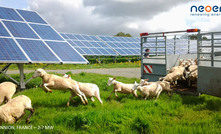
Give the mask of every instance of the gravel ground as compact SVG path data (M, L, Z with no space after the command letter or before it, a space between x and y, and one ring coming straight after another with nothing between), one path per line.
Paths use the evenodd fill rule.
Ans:
M68 70L45 70L48 72L65 73L70 71L71 72L74 74L80 73L82 72L95 73L102 74L106 74L116 76L121 76L131 78L140 78L141 76L141 69L139 68L112 68L108 69L104 68L105 69L84 69ZM17 74L20 72L17 70L9 70L8 69L7 74ZM26 73L34 72L34 70L24 70L25 74Z

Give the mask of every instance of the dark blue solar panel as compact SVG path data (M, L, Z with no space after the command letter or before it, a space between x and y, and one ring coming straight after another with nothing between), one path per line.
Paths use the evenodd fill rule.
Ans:
M63 41L62 37L58 34L57 35L56 31L49 26L48 25L44 25L30 24L31 26L38 34L42 39L53 40L61 40Z
M56 57L42 41L38 40L31 40L17 39L18 42L23 49L32 61L36 61L49 62L59 62L59 61Z
M72 39L77 40L77 38L72 34L66 34L69 39Z
M2 24L1 22L0 24L0 36L5 36L10 37L9 33L8 33Z
M78 45L76 44L72 41L71 40L67 40L67 42L69 42L73 47L74 45L74 47Z
M86 54L81 48L77 47L74 48L79 52L79 53L83 55Z
M117 41L112 38L112 37L106 36L106 38L110 41Z
M67 35L62 33L59 34L65 39L69 39Z
M109 41L106 37L102 36L99 36L99 38L100 38L104 41Z
M79 40L87 40L85 39L80 35L75 35L75 37Z
M8 8L0 7L0 17L1 19L14 20L19 21L23 21L23 19L18 15L14 9Z
M127 54L132 55L134 54L128 49L123 49L121 50L125 51Z
M92 45L87 41L80 41L87 47L93 47L93 45Z
M5 38L0 38L0 61L7 61L7 63L10 63L10 61L20 61L28 63L28 61L24 54L22 52L16 44L13 39Z
M106 45L102 42L100 41L101 42L97 42L100 46L105 48L106 47L108 46Z
M92 41L92 39L87 35L81 35L84 39L88 41Z
M94 53L88 48L81 48L86 54L87 55L94 55Z
M71 62L84 63L87 61L78 53L70 46L65 42L58 42L46 41L46 42L49 46L56 54L57 55L59 56L62 61L67 62Z
M115 53L112 49L109 48L106 48L106 52L107 51L112 55L116 55L116 51Z
M116 51L121 55L127 55L127 53L121 49L117 49L115 48Z
M93 47L102 47L96 42L90 42Z
M26 23L14 22L7 21L3 21L6 26L12 34L14 37L29 38L39 39L38 37L33 31Z
M79 47L87 47L80 41L74 41L76 40L72 41Z
M102 48L96 48L104 55L110 55L106 49Z
M91 35L90 38L91 38L95 41L101 41L95 36Z
M17 8L17 10L22 17L28 22L38 23L47 24L36 12L22 10L18 10Z
M90 48L91 51L93 51L93 53L97 55L101 55L102 54L98 49L94 48Z

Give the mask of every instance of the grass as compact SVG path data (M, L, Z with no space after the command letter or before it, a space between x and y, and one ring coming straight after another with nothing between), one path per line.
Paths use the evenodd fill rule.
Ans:
M119 60L119 61L114 63L112 60L112 62L108 61L103 61L102 63L98 64L97 62L93 61L89 62L91 63L87 65L88 64L48 64L50 65L46 67L46 70L58 70L56 69L62 70L69 69L67 70L74 69L90 69L107 68L133 68L140 67L141 63L140 60L133 60L130 62L129 62L125 60ZM42 68L46 66L46 64L45 64L39 63L41 64L24 64L24 69L27 70L35 70L37 68ZM9 69L10 70L18 70L18 68L16 64L12 64ZM0 64L0 68L2 68L7 64Z
M73 100L77 102L71 102L70 107L69 108L65 107L71 93L67 92L54 90L53 93L45 93L42 89L37 86L41 84L41 81L39 78L32 80L28 85L29 89L17 93L16 96L24 94L31 98L35 112L29 125L25 124L25 119L30 112L28 110L25 116L14 125L3 124L3 126L14 126L16 129L0 129L0 133L34 133L32 134L41 133L53 134L76 133L122 133L133 134L140 133L145 134L150 133L156 134L160 133L165 134L177 133L188 134L196 133L215 134L221 133L221 98L206 95L196 96L186 96L174 93L172 97L168 97L167 93L162 93L157 101L151 100L144 101L142 98L136 98L131 95L118 94L119 98L117 98L113 95L110 101L107 99L114 86L108 87L106 86L109 75L104 75L88 73L72 74L72 78L79 81L96 83L100 88L101 100L102 98L104 104L102 106L96 98L94 103L89 99L89 105L83 105L77 96ZM135 78L131 78L117 77L118 80L127 83L132 83L139 80ZM24 127L26 126L32 126L31 130L18 129L20 127ZM33 74L25 74L29 77ZM18 75L12 75L12 77L18 77ZM7 80L5 77L0 80Z

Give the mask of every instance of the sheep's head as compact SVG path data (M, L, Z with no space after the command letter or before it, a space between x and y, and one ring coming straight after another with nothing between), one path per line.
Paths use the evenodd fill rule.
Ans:
M110 85L114 83L113 82L117 79L114 77L115 78L111 78L109 77L108 81L107 86L112 86Z
M137 90L140 85L141 84L138 84L135 80L135 83L133 85L132 90Z
M44 76L45 72L46 73L43 69L40 68L36 70L32 76L32 78L40 77Z
M67 78L71 79L71 75L69 74L63 74L64 79L65 78Z
M141 79L139 84L143 86L146 82L148 82L149 79Z

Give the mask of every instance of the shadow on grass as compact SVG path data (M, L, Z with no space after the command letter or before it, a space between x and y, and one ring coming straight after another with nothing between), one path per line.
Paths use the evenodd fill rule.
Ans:
M204 96L194 96L184 95L180 95L182 99L182 103L186 105L198 106L197 110L204 110L219 111L221 110L221 100L219 99L210 99L208 96L208 98Z

